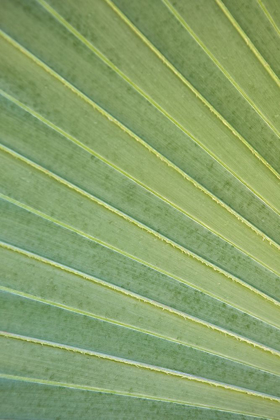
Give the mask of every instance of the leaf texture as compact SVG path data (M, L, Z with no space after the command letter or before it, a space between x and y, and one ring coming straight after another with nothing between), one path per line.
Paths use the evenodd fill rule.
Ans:
M0 113L1 231L0 238L1 272L1 418L26 419L219 419L223 420L280 419L280 133L279 48L280 4L274 0L203 0L178 2L173 0L134 1L122 0L2 0L0 39L1 57Z

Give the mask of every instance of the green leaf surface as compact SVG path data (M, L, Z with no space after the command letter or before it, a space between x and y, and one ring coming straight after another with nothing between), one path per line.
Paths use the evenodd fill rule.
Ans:
M1 74L0 91L0 213L1 221L0 244L1 272L0 296L1 350L0 374L1 398L0 418L27 419L219 419L223 420L280 419L280 100L279 3L275 0L201 0L180 2L173 0L79 0L2 0L0 23Z
M8 378L13 375L16 369L18 375L32 379L44 379L48 381L61 382L66 385L90 390L117 391L119 395L146 397L151 397L156 400L168 401L203 406L214 404L211 408L223 409L228 412L235 409L237 402L239 407L236 412L244 412L248 414L267 414L272 417L277 415L279 407L279 399L238 389L234 389L187 375L158 368L145 364L137 363L99 353L82 350L53 343L8 334L4 334L2 338L4 376ZM75 365L75 369L68 370L71 365Z
M22 418L51 420L60 413L60 419L74 419L87 418L91 416L106 420L112 418L120 420L130 418L141 419L145 418L154 419L170 418L179 419L187 418L193 420L203 420L206 418L210 420L249 420L260 419L261 417L246 416L223 411L178 404L174 403L156 401L145 398L128 397L117 395L111 393L89 392L87 390L75 389L59 384L52 385L37 381L37 383L31 382L24 380L6 379L0 384L3 397L3 403L2 407L4 416L16 419ZM47 405L45 401L52 401L51 405Z

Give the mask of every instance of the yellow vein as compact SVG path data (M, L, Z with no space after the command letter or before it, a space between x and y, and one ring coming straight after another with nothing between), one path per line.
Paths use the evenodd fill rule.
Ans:
M277 33L279 35L280 35L280 31L277 25L269 12L261 0L257 0L258 3L262 10L273 27Z
M36 63L39 67L43 68L46 72L61 82L64 86L68 88L80 98L90 105L110 121L143 146L158 158L174 170L200 190L232 214L239 220L250 228L259 235L271 245L275 246L278 249L280 249L280 245L274 241L263 232L221 200L192 178L172 162L164 156L120 122L75 87L65 79L32 54L0 29L0 35L8 42L26 56Z
M1 144L0 145L0 149L14 158L22 161L26 164L39 171L51 178L64 185L68 188L87 198L101 206L139 228L152 235L166 244L171 245L173 248L177 249L186 255L196 260L223 275L230 280L241 285L242 286L259 295L263 298L269 301L280 308L280 303L273 298L264 293L235 276L231 274L212 263L208 261L184 247L155 231L146 225L138 221L91 194L71 183L65 179L48 170L7 147ZM202 289L205 293L209 293L206 289ZM192 286L196 288L196 284Z
M267 62L255 46L251 40L246 34L232 15L225 5L222 0L215 0L217 4L231 23L238 33L249 47L256 57L266 70L271 77L276 83L280 88L280 80L271 68Z
M167 118L182 131L186 134L208 154L223 167L251 191L261 200L277 214L280 214L280 212L268 201L264 198L252 187L248 184L233 171L220 159L209 149L181 124L175 119L163 108L147 94L127 76L116 66L102 53L61 16L47 3L43 0L37 0L47 11L85 45L107 65L119 75L128 83L149 102ZM119 14L116 7L112 4L105 0Z
M1 95L46 125L57 132L62 135L67 139L74 143L87 152L91 154L99 159L107 165L111 167L142 187L169 205L185 215L190 219L194 221L202 226L218 237L230 244L236 248L245 255L248 256L259 264L263 266L274 274L278 275L267 266L255 257L232 242L227 238L226 238L192 215L165 197L155 191L128 173L109 161L105 158L65 131L51 122L35 111L0 89L0 95Z
M280 403L280 398L279 398L255 391L250 390L212 380L208 380L204 378L189 374L161 367L159 367L141 362L137 362L119 357L72 346L67 345L25 336L8 332L0 331L0 336L6 338L30 343L57 349L94 357L119 364L123 364L151 371L168 375L179 378L204 384L205 385L225 389L234 392L250 395L261 398Z
M223 353L219 353L201 346L174 338L173 337L160 334L154 331L138 327L136 325L124 323L115 319L110 318L69 306L65 304L57 302L17 290L9 288L11 287L0 286L0 290L7 293L25 298L36 302L45 304L65 310L79 315L83 315L93 319L96 319L128 329L146 334L153 337L159 338L166 341L182 345L185 347L192 348L207 354L211 354L217 357L257 369L278 376L280 376L275 373L243 360L229 356ZM258 342L228 332L228 330L221 329L214 324L210 324L205 326L214 329L216 331L224 333L227 337L236 338L243 343L250 344L261 350L268 351L271 353L280 357L280 352L271 348L264 346ZM134 298L143 303L147 303L163 310L157 302L146 298L142 298L137 295L124 293L122 287L120 293L124 294L130 298ZM104 286L100 279L89 277L87 280L114 291L115 292L120 292L114 288L112 289L107 282ZM17 252L17 249L13 249L13 247L4 246L0 242L0 246L13 251ZM181 316L190 321L195 322L192 318L187 318L183 312ZM31 258L33 258L24 253L25 251L19 253ZM174 315L174 311L170 312ZM200 325L200 320L197 321ZM38 259L39 262L43 262ZM83 275L83 281L85 278ZM73 274L70 269L71 274Z
M186 401L175 400L163 397L158 397L144 394L124 392L123 391L108 389L101 388L73 383L55 381L38 378L22 376L0 373L0 378L6 380L17 381L27 383L38 384L56 387L60 387L72 389L76 391L81 390L95 392L97 393L110 394L118 396L124 396L137 399L143 399L151 401L166 402L185 406L195 408L201 408L219 410L219 412L230 413L242 414L246 414L246 417L249 417L253 419L258 418L263 419L263 416L256 414L251 415L240 411L222 409L218 407L208 405L199 404L197 403L193 404L185 402Z
M190 34L200 46L221 71L224 75L231 83L236 89L246 100L251 106L265 122L275 134L279 137L279 132L269 120L262 112L254 103L251 99L241 87L227 71L206 46L195 33L176 9L172 5L169 0L162 0L167 7L173 14L182 25Z
M270 353L275 356L280 357L280 352L265 345L230 331L224 328L200 319L191 315L149 298L145 297L116 285L107 282L98 278L65 265L30 252L18 247L0 241L0 247L23 256L39 262L39 263L51 266L62 271L81 278L84 280L91 282L100 286L129 297L130 298L160 309L160 310L169 312L170 314L198 324L210 329L214 330L227 336L235 339L238 341L246 343L263 351ZM217 355L222 356L217 353Z

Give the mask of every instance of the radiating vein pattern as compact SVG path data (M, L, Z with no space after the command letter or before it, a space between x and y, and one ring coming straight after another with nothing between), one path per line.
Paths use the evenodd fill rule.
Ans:
M280 3L275 0L138 0L2 0L0 22L1 77L0 88L0 201L1 233L0 331L1 351L0 374L1 398L0 419L156 419L231 420L280 419L280 81Z

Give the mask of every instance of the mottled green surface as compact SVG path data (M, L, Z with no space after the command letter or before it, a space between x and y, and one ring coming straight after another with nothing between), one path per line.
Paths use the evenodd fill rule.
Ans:
M199 420L249 420L260 419L260 417L256 417L234 414L223 411L212 410L173 403L169 403L116 395L108 393L92 392L80 390L74 390L70 388L58 386L51 386L11 380L5 380L0 384L3 397L3 402L2 409L6 418L36 420L39 418L45 420L52 420L55 418L70 420L68 419L95 418L106 420L110 418L122 420L131 419L137 419L141 420L145 418L161 420L164 418ZM51 400L51 404L47 403Z
M1 0L0 167L1 184L0 197L1 219L0 246L1 270L0 298L1 352L1 419L194 419L203 420L280 419L280 178L279 3L275 0L152 0L47 0Z

